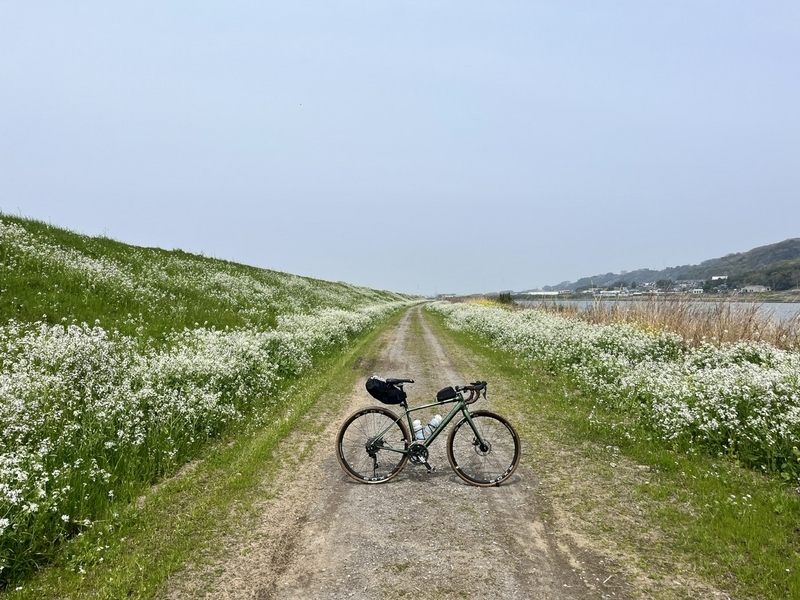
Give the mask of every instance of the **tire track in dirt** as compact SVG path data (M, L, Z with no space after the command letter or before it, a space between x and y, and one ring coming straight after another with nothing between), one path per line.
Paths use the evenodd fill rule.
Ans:
M466 383L481 374L460 372L416 307L409 310L395 329L387 334L386 350L378 357L361 362L362 375L339 414L322 411L314 418L331 420L320 435L292 435L281 447L282 475L266 490L276 495L263 503L258 521L244 538L227 541L222 561L207 569L188 569L171 580L167 598L252 599L361 598L365 599L440 598L488 599L497 597L531 599L625 598L625 586L610 580L613 570L600 556L578 548L556 534L543 515L549 514L545 499L538 498L536 477L524 461L509 481L497 488L480 488L466 484L451 471L445 453L445 434L432 445L429 462L438 468L433 474L410 463L400 475L383 485L365 485L348 478L335 458L334 443L339 426L350 412L375 403L363 388L364 378L373 372L386 376L411 377L418 382L407 387L410 406L431 402L440 387Z

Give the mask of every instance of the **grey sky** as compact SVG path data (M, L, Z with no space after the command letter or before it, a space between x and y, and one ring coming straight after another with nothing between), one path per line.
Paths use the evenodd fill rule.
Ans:
M800 10L796 2L370 2L292 2L274 3L0 2L0 209L91 234L105 234L128 243L188 250L282 271L412 293L471 292L528 288L601 272L691 263L800 235Z

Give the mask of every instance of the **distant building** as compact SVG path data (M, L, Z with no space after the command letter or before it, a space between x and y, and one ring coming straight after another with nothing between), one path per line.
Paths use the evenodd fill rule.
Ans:
M725 275L720 275L722 276L712 276L711 279L712 281L723 280L727 280L729 276Z
M702 286L704 282L701 280L679 280L674 283L673 287L673 291L689 291L698 288Z
M695 295L703 294L704 292L705 291L701 288L696 288L692 289L692 294Z
M560 293L557 291L530 291L525 293L525 295L536 297L557 297Z
M763 292L772 291L768 287L760 285L751 285L749 286L743 286L740 291L746 293L759 293Z

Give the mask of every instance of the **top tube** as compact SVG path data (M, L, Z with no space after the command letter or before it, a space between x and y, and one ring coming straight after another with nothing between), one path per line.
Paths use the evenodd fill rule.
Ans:
M446 427L458 414L466 412L466 402L460 393L456 398L412 408L406 407L405 414L412 436L412 442L418 442L424 444L425 447L429 447L430 445ZM422 440L415 440L413 426L411 417L411 413L422 410L444 405L446 404L456 404L446 414L442 421L430 435Z
M463 401L463 397L458 397L444 401L427 404L416 407L410 408L406 408L406 412L410 413L413 412L425 409L448 404L457 403Z

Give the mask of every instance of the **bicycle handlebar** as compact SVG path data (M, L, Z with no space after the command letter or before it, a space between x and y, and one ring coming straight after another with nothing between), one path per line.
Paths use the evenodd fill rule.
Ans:
M481 395L486 398L487 381L478 381L464 386L455 386L455 391L460 392L469 391L469 396L464 400L468 404L473 403L479 399Z
M487 386L487 381L478 381L472 383L468 385L460 386L455 387L456 391L472 391L479 392L485 390Z

